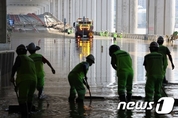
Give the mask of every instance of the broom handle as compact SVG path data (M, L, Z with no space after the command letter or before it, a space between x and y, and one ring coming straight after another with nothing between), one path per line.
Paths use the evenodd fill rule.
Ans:
M17 99L19 98L18 93L17 95L17 90L16 86L14 82L12 82L14 86L14 89L16 93Z
M90 102L89 106L91 106L92 100L91 91L90 90L90 86L88 89L90 97ZM89 86L87 79L85 79L87 85Z

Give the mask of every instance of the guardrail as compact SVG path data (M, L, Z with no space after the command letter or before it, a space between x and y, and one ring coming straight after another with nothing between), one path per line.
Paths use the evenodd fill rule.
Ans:
M13 50L9 50L5 51L0 51L0 87L6 86L10 85L10 81L11 71L13 65L14 59L14 54L15 54Z
M119 33L118 34L118 39L120 34L121 36L122 34L122 38L126 38L137 39L149 40L153 40L153 41L157 40L158 35L150 34L133 34L121 33L123 34ZM114 34L109 32L108 36L112 37L113 35ZM94 32L95 35L100 35L100 32ZM162 36L165 38L166 38L166 36Z

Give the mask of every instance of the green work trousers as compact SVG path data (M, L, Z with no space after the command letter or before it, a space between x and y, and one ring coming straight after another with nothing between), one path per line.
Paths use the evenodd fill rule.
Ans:
M19 104L23 104L28 102L28 103L33 101L33 98L36 87L36 81L26 80L21 82L17 85L19 94L19 99L18 97Z
M133 79L133 72L131 71L129 72L117 72L118 80L118 94L121 95L125 95L125 93L130 94L132 93L132 89Z
M45 76L40 76L42 77L37 77L37 88L43 88L44 86L44 80L45 82L44 77Z
M78 78L75 74L69 74L68 79L70 86L70 94L69 98L75 98L76 96L76 92L78 95L78 99L84 100L85 95L86 91L83 83L83 78L82 80L79 76Z
M147 79L145 87L145 95L146 93L145 97L145 101L148 101L149 102L153 100L153 98L155 102L156 101L161 97L161 90L163 78L162 76L158 77L154 76L149 76L151 77L147 76Z

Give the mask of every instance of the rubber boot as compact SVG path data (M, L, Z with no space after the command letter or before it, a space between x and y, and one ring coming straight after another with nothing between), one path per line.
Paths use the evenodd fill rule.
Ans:
M119 95L120 102L127 102L127 100L125 94L120 94L122 95ZM119 110L123 111L122 110L124 111L125 110L124 105L121 105Z
M84 104L83 100L79 99L77 105L78 103L78 110L77 108L79 116L79 117L84 118L85 117L84 114L85 113Z
M127 100L125 94L121 94L123 95L119 95L120 102L121 100L123 103L123 101L127 102Z
M38 98L39 100L43 98L42 97L43 87L39 87L41 88L38 88Z
M28 112L31 113L32 105L32 103L30 101L28 104L27 102L28 108Z
M24 104L19 104L21 113L21 118L29 118L28 110L28 106L25 102Z
M127 102L130 102L132 98L132 94L131 93L127 93Z
M29 113L33 112L37 112L38 111L34 105L31 103L33 102L29 102L28 105L28 109Z

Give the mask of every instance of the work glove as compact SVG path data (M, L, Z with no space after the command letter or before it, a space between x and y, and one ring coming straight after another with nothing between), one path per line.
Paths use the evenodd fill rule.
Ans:
M52 68L52 73L55 74L55 70L53 69Z
M173 63L172 65L172 70L173 70L175 66L174 65Z

